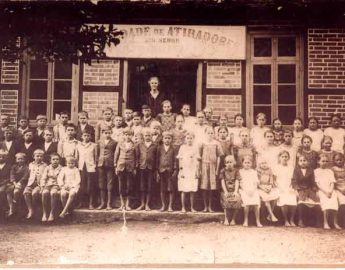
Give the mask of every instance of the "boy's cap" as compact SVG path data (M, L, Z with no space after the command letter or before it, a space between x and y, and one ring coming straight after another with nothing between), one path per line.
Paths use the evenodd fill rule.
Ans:
M37 115L36 117L36 121L37 121L42 119L47 120L47 116L43 115Z
M173 133L169 131L164 131L162 134L163 137L167 137L168 136L172 138L173 137Z
M33 130L29 129L28 129L24 131L23 134L24 135L27 133L34 133Z
M19 157L26 158L26 154L24 153L19 152L19 154L18 152L15 156L17 159Z
M2 149L0 149L0 155L5 156L3 155L8 155L8 151L6 151Z
M146 105L142 105L142 110L147 109L151 109L148 105L144 104Z
M33 155L38 154L42 154L43 156L44 152L42 149L36 149L33 153Z

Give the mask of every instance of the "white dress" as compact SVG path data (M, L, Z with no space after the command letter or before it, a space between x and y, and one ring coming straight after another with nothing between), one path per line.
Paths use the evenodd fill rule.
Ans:
M243 168L239 170L239 172L241 177L239 193L240 193L243 204L243 206L247 206L254 205L260 206L260 199L258 189L259 180L257 174L257 172L253 169L243 169Z
M297 149L301 146L301 140L304 134L302 130L302 132L299 132L293 131L292 145Z
M180 148L177 157L179 161L179 166L180 168L178 176L178 190L182 192L196 192L198 189L198 178L196 177L198 165L198 162L200 159L198 148L195 146L190 146L183 144Z
M289 153L290 157L289 162L288 160L288 165L292 167L295 167L296 163L297 149L297 148L292 145L290 147L285 145L284 143L279 146L278 154L278 156L280 152L285 150L286 151Z
M259 163L259 159L263 159L267 162L270 167L273 167L277 165L278 163L278 158L279 150L280 150L279 146L271 145L266 145L258 149L258 155L257 164Z
M326 169L318 168L314 170L315 177L315 181L319 188L322 188L323 190L330 191L331 189L331 185L335 183L336 182L333 171L330 169ZM331 197L332 198L328 198L321 190L317 191L320 198L320 202L321 208L323 210L338 210L338 202L337 195L334 189L333 190Z
M229 128L230 135L231 133L233 137L233 144L237 146L240 146L242 143L242 141L240 137L240 132L243 130L247 130L247 128L245 127L231 127L233 128Z
M276 177L276 181L277 187L279 191L279 197L277 203L278 206L286 206L284 205L292 206L296 206L297 204L297 193L292 187L291 183L293 175L294 167L290 166L284 166L280 164L278 164L275 168L274 166L273 172Z
M319 152L321 149L321 142L323 138L324 135L322 130L320 129L315 130L317 131L313 131L309 129L305 129L304 131L304 135L307 135L311 137L312 139L311 151L312 150Z
M344 146L344 142L345 130L342 128L340 128L336 129L332 127L329 127L325 129L324 134L326 136L330 136L333 140L332 146L332 150L337 152L344 153L343 146Z
M251 129L250 133L250 137L252 141L252 144L256 147L254 148L259 149L261 148L266 144L264 136L264 133L270 129L267 127L259 128L261 127L255 126Z

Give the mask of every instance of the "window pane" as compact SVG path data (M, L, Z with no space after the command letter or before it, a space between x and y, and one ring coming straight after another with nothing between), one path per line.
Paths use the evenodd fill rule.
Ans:
M272 45L271 38L254 38L254 56L257 57L270 57L272 54Z
M278 40L278 56L296 56L296 38L294 37L279 37Z
M71 116L71 102L69 101L54 101L53 108L53 119L56 119L55 115L56 115L63 111L67 111Z
M296 106L278 106L278 116L281 120L283 124L284 125L292 125L294 120L296 116Z
M279 65L278 66L278 83L295 83L296 81L296 66L293 64L281 64Z
M278 103L281 104L296 104L296 86L294 85L279 85L278 88Z
M54 99L71 99L71 81L54 81Z
M72 64L70 63L57 61L55 62L54 73L54 77L60 79L71 79L72 77Z
M30 81L30 91L29 98L32 99L47 99L47 81Z
M253 66L254 72L254 84L257 83L271 83L271 66L269 65L255 65Z
M271 104L271 86L261 85L254 85L254 104Z
M259 113L265 113L267 118L267 123L268 125L271 124L271 118L272 120L271 113L271 106L254 106L254 118L255 118L255 116ZM255 120L255 119L254 119L254 123L256 123Z
M29 119L32 120L36 119L36 116L39 114L47 115L47 102L45 101L30 101L29 104Z
M44 61L40 60L31 60L30 65L30 78L47 78L48 76L48 63Z

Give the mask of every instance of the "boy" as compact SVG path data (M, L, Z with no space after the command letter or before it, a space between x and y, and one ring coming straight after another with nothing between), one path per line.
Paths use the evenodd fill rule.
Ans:
M164 100L162 103L162 107L163 113L158 114L156 118L162 125L162 131L168 131L174 128L175 124L176 114L171 112L172 108L171 103L169 100Z
M10 164L14 164L15 160L15 156L18 151L18 145L14 140L13 133L13 129L12 129L8 127L4 129L4 141L0 142L0 149L4 150L4 151L8 152L8 156L7 159Z
M152 142L158 145L162 143L162 137L161 132L162 134L161 125L158 121L152 121L150 127L152 134Z
M57 125L55 125L53 129L54 133L54 141L58 142L63 140L66 139L67 135L66 133L67 125L69 120L69 116L68 112L64 111L60 113L59 122Z
M43 133L43 136L44 140L38 147L44 151L44 162L48 164L49 164L51 159L50 155L57 152L58 143L53 141L53 130L48 128L46 128Z
M77 146L78 160L78 167L80 171L81 177L81 187L79 199L79 203L82 203L87 194L88 196L89 209L94 209L95 185L96 178L95 178L97 159L97 145L91 141L91 134L88 130L84 129L82 135L82 142L79 142Z
M122 133L124 129L122 126L123 126L123 119L122 117L117 115L117 116L114 117L114 127L112 129L112 138L118 143L122 141Z
M31 129L24 131L23 136L23 141L18 143L18 147L17 151L21 152L26 154L27 162L29 163L33 161L33 155L34 151L39 147L33 142L34 134L34 133Z
M127 127L132 128L133 122L133 110L128 108L127 107L124 111L123 116L123 121L124 119L123 127Z
M36 118L37 127L35 133L35 139L34 139L36 144L39 145L43 143L44 143L44 130L46 129L47 125L47 117L44 115L37 115Z
M123 130L123 141L118 144L116 148L114 156L114 160L115 172L118 177L119 183L119 191L121 203L120 210L126 209L127 211L131 211L129 193L131 192L131 188L133 179L136 173L137 162L135 152L135 148L134 144L131 140L132 135L133 137L133 132L128 127Z
M80 188L80 181L81 183L80 173L77 167L77 160L72 156L66 156L66 166L62 168L58 176L58 183L61 190L61 200L63 207L63 209L59 216L60 218L64 218L68 214Z
M189 104L183 104L181 110L182 115L184 119L183 129L186 130L193 130L194 127L196 123L196 117L192 116L190 116L191 109Z
M169 193L169 200L168 211L171 212L173 211L172 207L174 198L174 194L175 190L177 173L177 159L176 161L177 151L172 145L173 136L171 132L167 131L163 133L163 144L158 146L157 153L156 163L157 175L157 181L160 182L160 194L162 206L160 211L166 211L166 205L165 201L166 193Z
M4 130L8 128L11 128L13 130L13 134L15 135L14 133L14 129L9 126L10 122L10 120L9 116L5 114L1 114L0 119L0 141L3 141L4 139Z
M7 161L8 153L8 152L1 149L0 150L0 210L3 211L5 210L4 206L6 201L6 194L11 186L10 182L10 178L11 164Z
M103 209L107 206L107 210L111 210L113 184L114 162L114 155L117 144L111 137L112 133L112 129L109 127L104 127L102 131L102 136L98 143L97 148L97 153L99 153L97 167L98 165L98 174L100 194L101 203L97 209ZM106 202L106 195L108 195L107 198L107 205Z
M28 181L27 185L24 190L24 196L26 204L28 209L28 213L26 218L29 219L33 217L34 211L33 203L37 202L38 199L41 192L41 186L40 188L41 180L44 171L47 166L43 161L43 157L44 153L41 149L36 149L33 153L33 159L34 159L29 165L29 170L30 172ZM24 137L25 139L25 134Z
M95 132L95 140L96 142L101 139L100 138L102 133L102 130L106 127L114 128L113 120L112 117L113 119L114 112L113 114L113 109L109 107L107 107L102 111L103 119L99 121L96 125Z
M136 210L141 210L145 209L147 211L151 211L150 205L152 186L154 176L157 151L157 145L152 143L152 136L150 128L144 128L142 134L143 132L144 141L136 146L136 153L137 167L139 171L140 183L141 201L141 205Z
M66 139L59 141L58 146L58 153L60 156L62 160L62 165L65 165L65 158L68 156L72 156L76 158L77 158L77 146L78 142L75 138L75 127L72 123L68 123L66 126Z
M91 142L95 142L95 131L94 127L88 124L88 121L89 117L87 112L85 111L80 111L78 114L78 123L76 133L76 138L78 141L82 141L82 135L83 131L87 131L90 135L90 138Z
M29 128L29 122L28 118L24 116L20 116L18 119L18 127L16 137L17 135L17 140L22 140L23 135L24 131L28 130Z
M133 115L132 123L133 123L131 128L134 134L134 135L141 132L143 127L142 126L140 113L138 112L134 112Z
M152 113L151 108L147 105L142 105L142 113L143 115L142 120L142 124L141 122L142 127L150 127L152 121L154 121L154 119L152 117Z

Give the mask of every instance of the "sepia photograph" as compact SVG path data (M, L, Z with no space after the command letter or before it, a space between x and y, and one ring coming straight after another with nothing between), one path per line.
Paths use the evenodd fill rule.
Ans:
M115 268L133 268L308 267L345 267L345 0L25 0L0 0L0 268L26 267Z

